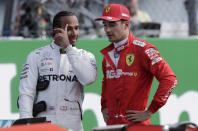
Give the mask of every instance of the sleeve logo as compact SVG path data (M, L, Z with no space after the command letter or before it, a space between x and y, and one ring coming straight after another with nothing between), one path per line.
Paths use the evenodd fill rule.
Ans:
M134 40L133 43L135 45L139 45L137 46L143 47L147 44L146 43L136 40Z

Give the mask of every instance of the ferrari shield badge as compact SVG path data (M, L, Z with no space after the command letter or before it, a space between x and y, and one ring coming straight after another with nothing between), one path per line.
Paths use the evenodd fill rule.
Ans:
M127 54L126 58L126 62L128 66L131 66L135 58L135 55L133 54Z
M110 8L111 7L107 7L105 11L107 14L109 12Z

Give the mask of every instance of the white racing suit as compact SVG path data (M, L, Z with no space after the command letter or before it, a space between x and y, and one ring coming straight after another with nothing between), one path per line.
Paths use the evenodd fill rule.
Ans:
M32 112L33 104L41 101L45 101L47 106L46 111L39 113L37 117L46 117L47 120L62 126L75 131L79 131L83 130L81 119L82 112L81 110L83 98L83 87L92 83L96 80L97 76L97 70L96 61L94 55L86 51L75 47L69 46L65 49L66 54L60 54L60 47L53 42L50 45L37 49L29 54L27 58L21 73L20 83L19 88L19 102L18 100L19 108L20 118L29 118L33 117ZM50 81L49 85L47 89L39 92L36 98L36 88L37 82L39 78Z

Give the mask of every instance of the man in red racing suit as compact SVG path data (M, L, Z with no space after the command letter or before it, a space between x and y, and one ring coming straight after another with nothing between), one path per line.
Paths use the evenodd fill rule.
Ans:
M120 13L115 9L118 8L122 11L126 9L124 6L117 4L111 4L104 9L103 16L96 19L97 20L103 20L104 28L108 38L112 43L101 51L104 56L102 66L104 76L102 84L102 97L101 99L102 111L105 122L109 125L117 124L142 125L150 125L150 119L153 113L155 113L161 107L165 104L172 91L176 87L177 83L177 79L174 73L170 67L164 59L159 53L157 48L151 44L145 41L136 38L128 31L125 36L121 39L117 40L114 36L118 35L114 32L121 27L120 32L122 32L123 27L128 26L127 24L130 20L124 17L116 16ZM157 90L151 103L147 109L149 95L154 76L159 81L159 85ZM126 21L123 22L115 18L121 19ZM125 14L129 13L125 10ZM112 13L113 11L118 12L116 13Z

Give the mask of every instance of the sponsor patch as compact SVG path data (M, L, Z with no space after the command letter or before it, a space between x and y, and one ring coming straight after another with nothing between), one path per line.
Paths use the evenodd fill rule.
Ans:
M126 58L126 62L128 66L131 66L134 61L135 57L135 55L133 54L127 54Z
M21 74L20 80L21 78L21 80L28 77L28 74L27 76L29 69L29 64L24 64Z
M154 58L152 62L152 66L153 65L158 62L162 60L162 58L160 57L156 58Z
M165 96L161 98L163 101L166 101L173 90L177 85L178 83L176 79L173 85L165 95Z
M51 74L47 75L39 76L39 80L43 80L56 81L62 81L75 82L73 81L78 82L78 80L76 76L77 75L63 75L65 74L58 75L54 74Z
M151 64L153 65L162 60L162 57L160 57L158 50L154 48L150 48L146 50L145 53L147 54L150 59L151 61L152 59L152 63Z
M45 61L47 62L42 62L41 65L41 67L48 65L48 66L52 65L52 62L50 61Z
M74 111L78 111L80 109L76 107L70 107L69 110Z
M122 16L129 17L126 13L122 13Z
M60 106L60 110L63 111L67 111L67 106Z
M55 106L49 106L48 109L51 110L55 110Z
M147 44L146 43L136 40L135 41L134 39L133 44L136 45L143 47Z
M153 59L159 56L159 52L154 48L150 48L145 51L145 52L151 60L152 59Z
M107 19L111 20L113 18L111 17L107 17Z
M27 71L28 69L29 71L29 64L24 64L22 71L23 72Z
M139 74L136 72L123 72L122 69L118 69L116 70L107 70L106 73L106 77L107 79L120 78L120 76L124 75L125 76L132 76L130 77L134 76L135 77Z
M129 45L127 44L125 44L120 46L116 48L115 49L116 54L117 53L124 49Z
M118 52L124 49L125 47L125 45L123 45L117 48L117 52Z
M53 60L53 58L49 58L45 57L46 58L41 59L41 61Z

